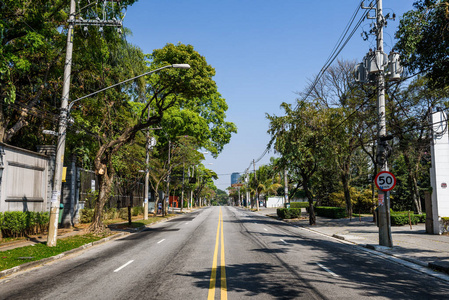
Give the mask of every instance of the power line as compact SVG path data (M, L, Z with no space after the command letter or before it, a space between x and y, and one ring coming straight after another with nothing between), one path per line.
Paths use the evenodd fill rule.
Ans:
M365 19L369 11L365 11L349 35L346 37L358 13L361 8L361 4L365 1L362 0L358 5L350 20L344 30L344 32L340 37L340 39L334 47L324 65L312 83L306 94L303 98L304 100L308 98L318 83L321 78L334 61L344 48ZM370 5L373 3L371 1Z

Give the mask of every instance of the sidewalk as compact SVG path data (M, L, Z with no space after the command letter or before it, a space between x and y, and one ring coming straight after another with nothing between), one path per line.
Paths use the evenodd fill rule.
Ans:
M449 235L432 235L426 234L425 228L425 224L412 225L411 229L409 225L403 226L391 226L393 244L393 248L379 246L378 228L371 217L353 218L352 220L346 219L330 219L317 216L316 225L310 226L308 218L300 220L290 220L286 222L323 234L347 241L357 245L371 249L423 266L445 272L449 274ZM262 208L259 213L265 215L272 217L277 217L276 208Z

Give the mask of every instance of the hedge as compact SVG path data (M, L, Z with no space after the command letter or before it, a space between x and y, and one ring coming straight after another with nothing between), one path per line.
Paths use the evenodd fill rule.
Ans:
M277 210L277 214L279 218L284 219L288 219L299 218L301 215L301 208L278 208Z
M418 215L413 213L410 213L410 219L409 216L409 212L392 212L390 213L391 225L394 226L401 226L409 224L415 225L418 223L425 223L426 219L426 213Z
M344 208L334 207L329 207L319 206L315 208L315 213L319 216L321 216L336 219L343 218L347 217L346 211Z
M48 228L49 220L49 212L28 212L12 211L10 212L0 212L0 228L3 237L18 237L27 235L38 234L45 232Z
M308 208L309 206L309 202L290 202L290 208Z

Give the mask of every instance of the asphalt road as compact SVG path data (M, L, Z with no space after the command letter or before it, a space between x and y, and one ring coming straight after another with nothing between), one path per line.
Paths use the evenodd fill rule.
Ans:
M364 299L449 299L449 284L379 257L352 245L247 211L232 207L212 207L199 210L151 227L141 232L88 249L82 252L40 267L13 275L0 281L0 299L248 299Z

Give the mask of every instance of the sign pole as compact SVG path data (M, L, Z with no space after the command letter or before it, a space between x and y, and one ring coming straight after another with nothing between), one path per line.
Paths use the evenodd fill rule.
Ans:
M379 190L379 205L378 209L379 231L379 245L383 246L392 247L391 225L390 216L390 191L394 188L396 184L396 180L395 176L391 173L387 171L380 171L375 178L375 184Z

